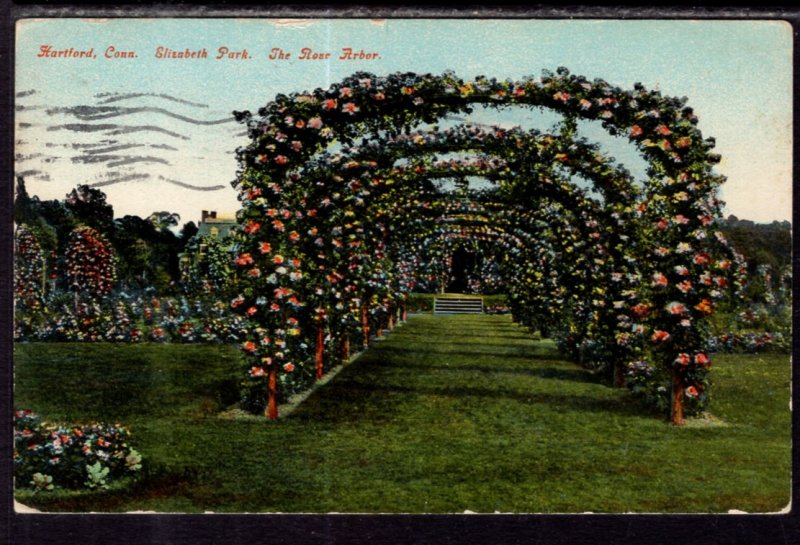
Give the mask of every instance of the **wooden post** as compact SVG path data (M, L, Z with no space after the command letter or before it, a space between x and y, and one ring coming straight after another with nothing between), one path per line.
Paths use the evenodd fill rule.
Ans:
M615 365L615 372L614 387L624 387L626 383L624 366L620 363L618 361Z
M321 320L317 327L316 348L315 358L316 368L316 379L318 380L322 378L324 374L324 326Z
M277 369L273 367L270 369L268 377L268 401L266 411L266 416L271 420L278 420L277 387Z
M363 345L366 350L369 344L369 337L370 329L368 311L366 303L363 303L361 310L361 317L363 337Z
M41 296L43 300L46 296L47 290L47 267L46 260L42 257L42 265L43 271L42 269L41 290Z
M685 424L683 408L684 386L680 375L676 369L673 369L672 374L672 392L671 415L671 423L677 426L681 426Z
M341 362L343 363L348 361L350 357L350 340L349 335L346 331L341 342L340 354Z

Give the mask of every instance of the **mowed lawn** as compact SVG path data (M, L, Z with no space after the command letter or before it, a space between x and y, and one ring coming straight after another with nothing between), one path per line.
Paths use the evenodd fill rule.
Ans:
M19 502L48 511L288 512L431 513L490 512L545 513L608 512L776 512L789 505L791 463L789 355L717 356L714 361L713 419L693 422L685 428L673 428L660 416L641 410L625 389L613 389L594 381L588 371L560 359L551 342L535 340L506 316L445 316L417 315L378 342L278 423L250 417L231 420L220 413L238 399L239 355L232 347L185 345L23 344L15 346L15 406L29 408L50 420L76 422L97 420L127 424L147 467L133 489L92 493L17 494Z

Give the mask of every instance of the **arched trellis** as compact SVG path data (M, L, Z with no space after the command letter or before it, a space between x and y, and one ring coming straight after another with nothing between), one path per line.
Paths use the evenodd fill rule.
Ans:
M618 266L612 270L598 266L608 255L602 244L580 246L573 242L572 234L579 232L574 226L573 210L552 204L528 210L501 208L490 213L471 204L464 210L445 206L442 217L434 223L434 232L427 235L452 240L475 238L491 241L492 251L502 257L501 275L510 288L512 308L516 319L528 325L550 330L557 324L568 329L575 344L590 338L604 350L605 360L601 364L611 372L622 373L634 350L635 344L628 333L631 329L628 311L636 301L621 301L621 305L606 303L596 292L600 289L613 301L618 299L613 295L625 291L635 294L631 288L636 277ZM597 244L599 239L584 234L584 239ZM592 226L598 222L582 218L581 222ZM572 316L579 307L583 307L582 316ZM569 286L569 299L564 295L565 286Z
M353 314L391 298L391 263L386 255L395 220L427 202L425 186L403 186L404 174L387 153L343 167L361 171L358 179L342 175L339 165L331 164L326 175L305 176L305 165L332 146L382 146L422 123L432 123L448 114L469 111L472 105L546 107L573 119L599 120L610 134L625 134L650 164L640 197L624 191L607 193L604 205L624 228L634 221L636 240L620 256L649 283L634 293L638 301L627 315L642 320L651 355L673 375L673 422L682 424L684 395L699 396L708 359L703 350L702 319L713 311L717 280L732 267L711 244L715 239L709 228L721 208L714 191L722 180L710 170L719 158L710 153L714 141L704 140L696 127L697 119L684 100L665 97L638 86L627 92L599 80L591 82L560 69L557 74L515 82L480 78L466 82L449 73L441 75L396 74L381 78L361 72L326 90L277 97L255 117L247 112L236 114L248 127L252 143L239 151L240 169L235 182L242 202L240 247L236 262L241 273L243 290L230 304L252 318L254 337L243 346L253 363L250 375L256 379L266 378L273 403L279 371L292 372L296 366L292 360L314 330L318 340L332 317L341 322L352 321ZM528 161L532 171L520 179L539 182L535 190L547 195L548 170L540 171L543 161ZM515 154L527 157L544 145L520 138L521 149L500 151L506 161ZM575 147L577 141L568 129L552 141ZM552 156L559 163L570 163L572 155L563 151ZM531 187L510 181L509 194ZM380 168L389 168L391 176L371 176ZM615 227L606 221L600 227L611 234ZM563 197L567 191L554 191L553 196ZM270 403L269 416L278 416ZM448 147L458 148L452 136ZM601 170L588 177L595 181ZM601 257L597 266L608 266ZM524 173L524 163L515 172Z
M570 274L574 279L582 275L584 285L589 278L597 280L598 272L593 264L580 262L592 248L603 250L606 256L597 255L594 260L606 261L624 241L614 227L609 232L616 242L604 246L598 224L617 226L621 223L615 208L608 203L603 206L583 196L584 192L552 172L536 173L532 178L527 172L531 167L545 164L570 165L572 172L592 178L601 194L611 194L610 203L618 201L620 195L629 195L634 191L627 172L619 168L612 168L594 147L581 142L528 131L494 129L488 132L474 127L459 127L445 131L431 130L400 135L381 146L366 145L338 150L336 154L323 156L304 166L301 175L312 179L331 174L333 180L348 181L347 186L357 188L392 175L402 175L404 192L414 187L414 183L444 177L478 175L511 188L522 186L526 190L528 181L540 182L539 200L551 197L562 203L559 213L548 222L557 223L582 211L584 215L577 222L577 228L565 223L564 229L580 232L579 239L593 239L587 250L575 252L570 258ZM462 151L466 149L479 149L485 153L474 161L436 160L429 155L433 151ZM606 337L611 339L607 359L621 369L629 351L617 348L614 342L613 324ZM423 202L418 204L429 218L438 218L448 210L433 203ZM490 150L494 153L503 152L510 147L516 151L514 162L509 162L484 154ZM407 159L409 155L414 157L400 166L379 168L375 165L392 165L398 158ZM531 201L524 193L518 199L513 192L506 199ZM509 202L500 203L498 211L508 212ZM406 214L400 227L407 230L410 218ZM572 282L571 295L576 296L576 282ZM621 278L626 277L624 269L614 273ZM578 323L589 323L590 316L584 316ZM582 338L578 331L572 331L572 337ZM573 250L573 246L566 246L566 252ZM510 186L512 176L516 186ZM628 231L632 219L628 218Z

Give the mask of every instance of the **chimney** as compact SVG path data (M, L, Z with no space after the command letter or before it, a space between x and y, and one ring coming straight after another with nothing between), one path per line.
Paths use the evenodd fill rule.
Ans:
M208 211L204 210L202 210L201 215L201 223L205 221L208 216Z

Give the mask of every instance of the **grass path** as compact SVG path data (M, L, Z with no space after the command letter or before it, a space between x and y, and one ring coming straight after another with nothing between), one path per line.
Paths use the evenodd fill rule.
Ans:
M134 430L137 446L149 464L148 474L132 491L108 492L101 496L61 494L20 498L39 508L53 510L292 512L432 513L485 512L549 513L602 512L675 512L778 511L789 502L791 446L789 400L790 367L787 356L720 357L716 361L717 398L713 411L727 426L674 428L660 418L642 413L626 392L596 383L588 372L560 359L550 342L534 340L505 316L416 316L369 349L282 421L227 420L192 409L216 387L229 388L238 371L223 351L201 366L196 355L185 359L176 350L167 358L153 358L140 365L139 375L170 377L178 389L170 395L162 380L155 382L162 390L156 398L138 390L147 384L135 381L138 399L148 400L137 409L124 402L131 372L118 355L112 362L87 348L72 366L63 363L65 349L48 351L48 345L24 345L17 348L17 405L30 407L47 417L120 419ZM98 365L103 379L92 383L102 404L84 394L87 372ZM54 397L41 384L54 376L60 392Z

